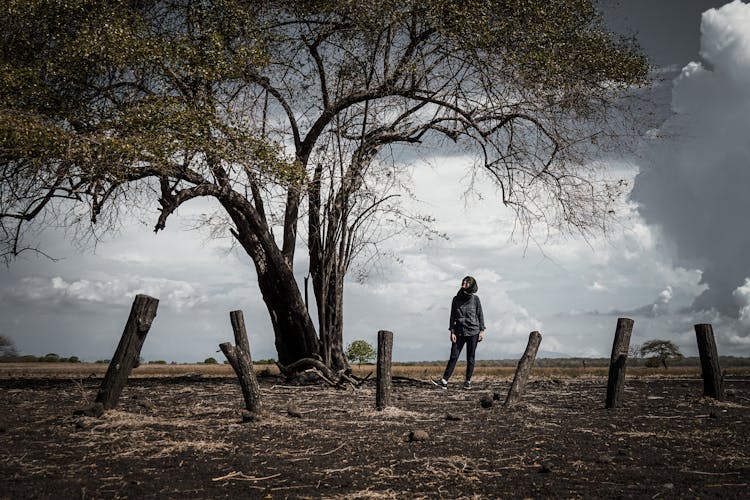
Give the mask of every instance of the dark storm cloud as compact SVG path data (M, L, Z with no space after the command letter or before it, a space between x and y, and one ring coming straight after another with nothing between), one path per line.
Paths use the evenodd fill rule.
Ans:
M635 37L638 43L648 55L653 65L658 66L683 65L696 58L699 48L699 27L701 14L708 9L722 6L727 2L720 0L601 0L600 5L604 15L605 22L610 29L626 37Z
M736 318L744 304L738 302L746 296L735 292L750 274L750 233L747 229L747 218L750 211L750 140L747 132L750 128L750 6L738 0L717 10L709 10L702 18L701 63L691 63L684 67L673 88L672 108L675 113L659 130L642 164L641 173L636 177L632 197L639 205L639 211L648 223L658 226L681 264L698 268L703 271L703 281L709 287L694 303L695 308L714 308Z

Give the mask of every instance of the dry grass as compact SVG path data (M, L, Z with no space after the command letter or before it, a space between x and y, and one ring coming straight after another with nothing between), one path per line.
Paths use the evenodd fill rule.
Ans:
M48 378L71 379L102 378L106 372L108 365L99 363L30 363L0 363L0 379L15 378ZM209 378L218 377L235 377L230 365L222 364L211 365L203 364L144 364L133 370L131 378L157 378L161 377L198 376ZM531 374L532 379L583 378L606 378L608 374L608 367L535 367ZM632 377L700 377L700 367L687 366L672 367L668 369L635 366L627 368L627 376ZM441 376L444 369L443 365L423 364L394 365L392 371L393 376L427 380ZM516 367L486 366L479 366L475 368L473 380L477 381L498 380L512 380ZM373 378L377 368L371 364L351 366L355 375L363 377L369 375ZM731 367L724 370L725 374L731 376L750 376L750 367ZM278 368L274 365L263 364L254 366L257 373L265 372L271 375L278 375ZM459 364L454 373L454 379L462 380L465 367Z
M226 378L170 380L167 376L202 372L203 365L145 366L165 378L132 380L125 388L118 408L98 419L72 415L82 396L94 397L99 380L5 380L0 395L0 420L6 428L0 435L0 468L7 472L0 497L23 498L31 491L55 491L59 497L260 498L486 498L509 497L552 498L587 497L592 490L602 497L654 497L665 482L673 485L668 497L741 497L746 488L747 441L748 381L731 380L732 400L723 404L700 397L700 379L642 378L627 385L627 407L615 412L603 411L604 380L587 374L559 379L540 368L520 404L513 408L480 409L479 396L510 385L495 378L507 370L482 367L475 391L442 390L420 383L395 383L393 406L376 412L374 382L355 389L333 389L324 385L288 385L269 379L261 380L265 418L252 424L241 424L242 393L230 369ZM395 372L421 379L425 366L396 366ZM428 440L412 441L405 438L418 429L429 434ZM711 490L695 478L716 476L717 487ZM300 409L301 419L286 413L291 400ZM622 478L639 477L631 486L614 484ZM543 463L552 468L552 474L539 474Z
M61 378L65 379L102 378L106 372L109 365L101 363L62 363L29 362L25 363L0 363L0 378ZM220 364L213 365L199 364L176 364L172 365L150 364L143 364L132 371L131 378L174 377L198 374L203 377L229 377L234 376L231 366ZM255 368L261 371L267 365L260 365ZM274 366L270 369L277 371Z

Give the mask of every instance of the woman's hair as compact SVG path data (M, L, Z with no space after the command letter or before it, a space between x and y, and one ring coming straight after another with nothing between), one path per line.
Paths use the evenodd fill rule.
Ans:
M466 289L467 292L472 294L477 292L478 290L478 286L477 282L475 278L471 276L467 276L463 278L462 283L467 281L468 286Z

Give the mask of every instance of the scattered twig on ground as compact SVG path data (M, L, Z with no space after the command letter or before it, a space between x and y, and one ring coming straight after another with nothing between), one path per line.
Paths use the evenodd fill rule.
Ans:
M279 473L268 476L262 477L258 477L248 476L241 472L237 471L234 471L229 473L224 476L213 478L212 481L236 480L243 481L262 481L272 479L280 476L281 474Z

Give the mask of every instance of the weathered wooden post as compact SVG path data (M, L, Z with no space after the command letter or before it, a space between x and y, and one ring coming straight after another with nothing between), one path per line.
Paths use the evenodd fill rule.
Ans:
M248 414L243 416L244 421L254 421L262 419L262 407L259 387L252 363L249 342L244 322L242 310L230 311L230 317L235 339L235 347L229 342L218 345L237 375L242 390L243 396Z
M724 389L723 378L720 367L718 354L713 331L711 324L696 324L694 327L696 334L704 385L704 396L723 401L724 397Z
M532 331L529 336L529 340L525 351L518 363L514 378L505 401L504 406L508 407L513 405L520 401L526 386L530 372L534 364L535 358L543 336L537 331Z
M392 375L391 371L392 363L393 332L380 330L378 334L377 366L376 371L376 410L382 410L389 406L391 402L392 386Z
M622 406L622 397L624 386L626 366L629 348L629 344L634 322L631 318L618 318L611 356L609 371L605 408L616 408Z
M135 297L130 314L117 348L96 397L96 403L102 405L105 410L115 408L127 379L133 368L138 366L141 350L147 334L156 315L159 300L149 296L140 294Z

